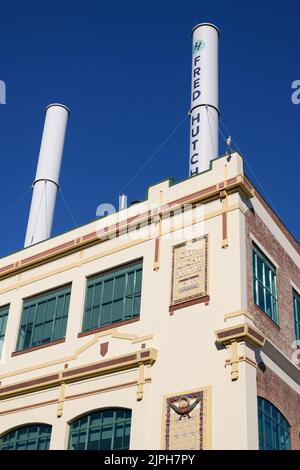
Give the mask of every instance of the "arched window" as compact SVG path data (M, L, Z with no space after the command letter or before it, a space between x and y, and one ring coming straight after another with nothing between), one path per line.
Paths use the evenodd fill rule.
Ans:
M258 397L258 416L259 438L259 446L260 450L287 450L291 448L290 429L290 425L278 409L267 400L260 397Z
M75 420L70 424L69 449L76 450L111 450L120 449L122 450L129 449L131 422L131 410L119 408L99 410L81 417Z
M47 450L49 449L51 434L51 426L44 424L31 424L25 426L19 427L15 429L4 434L0 439L0 450Z

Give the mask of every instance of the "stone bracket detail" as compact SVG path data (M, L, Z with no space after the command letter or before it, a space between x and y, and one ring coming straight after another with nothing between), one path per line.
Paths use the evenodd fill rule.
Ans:
M62 382L60 386L59 401L58 399L57 408L57 418L62 417L63 413L64 403L65 402L66 390L67 386L65 382Z
M230 361L231 367L231 380L233 381L237 380L239 376L238 367L238 344L236 340L233 340L231 344L231 357Z
M138 371L137 390L137 401L141 401L143 398L144 387L145 381L144 369L145 367L143 362L139 363Z
M222 344L225 346L230 346L230 359L227 359L225 365L231 365L231 380L233 381L238 380L239 374L238 363L244 361L254 366L257 366L251 359L243 356L240 357L238 353L238 343L243 342L249 343L256 348L260 348L264 346L266 338L261 332L247 323L237 325L214 332L216 333L217 343Z

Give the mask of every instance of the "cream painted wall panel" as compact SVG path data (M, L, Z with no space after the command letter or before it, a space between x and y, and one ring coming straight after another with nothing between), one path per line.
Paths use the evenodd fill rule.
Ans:
M112 374L105 376L96 377L87 379L79 382L70 383L67 387L67 391L66 396L73 395L84 393L88 393L95 390L101 390L109 387L113 387L137 381L138 375L138 370L136 369L126 371L122 371ZM133 388L133 393L136 395L137 388L135 384L130 387ZM99 391L99 399L102 400L103 393ZM144 386L149 386L148 384Z
M66 265L71 264L78 263L80 259L80 252L79 252L68 255L68 256L64 258L60 258L30 269L30 270L22 272L18 276L18 282L25 283L29 281L35 283L34 281L36 277L41 276L45 276L50 272L54 272L63 269Z
M225 448L229 450L253 450L258 449L258 434L257 411L256 373L256 368L242 361L239 365L239 380L231 382L230 373L226 374L226 383L225 387L226 403L225 409L226 417L226 423Z
M40 409L47 420L52 420L56 419L56 410L57 405L50 405L35 407L37 408L25 409L27 407L52 400L57 400L59 396L59 387L53 387L55 388L40 391L28 394L25 396L21 395L3 400L1 400L0 415L0 434L1 434L12 427L18 425L23 414L29 421L22 421L25 423L34 421L38 415ZM21 412L13 411L17 409L21 409ZM42 411L46 407L48 411Z

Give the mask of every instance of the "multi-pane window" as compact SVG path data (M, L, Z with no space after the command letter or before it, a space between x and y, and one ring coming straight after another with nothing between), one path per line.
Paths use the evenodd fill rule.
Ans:
M71 290L71 286L67 286L24 300L18 343L17 344L17 351L47 343L59 339L64 338L66 331L67 322Z
M142 260L134 263L88 278L83 325L83 332L94 329L117 322L132 319L140 314L141 291L142 283Z
M253 280L254 298L254 302L259 306L262 311L266 313L268 317L278 324L278 311L277 292L276 269L273 265L257 247L253 244Z
M291 449L290 426L287 421L277 408L268 401L258 396L258 416L259 438L259 450L287 450Z
M31 424L31 425L19 427L3 435L0 439L0 450L47 450L49 449L51 434L51 426L43 424Z
M293 290L293 297L294 313L295 331L296 339L299 343L298 344L300 347L300 296L297 292Z
M107 409L105 410L97 411L91 414L82 417L74 421L70 424L69 449L74 450L129 450L131 422L131 410L123 409Z
M6 307L0 307L0 358L2 352L5 335L7 320L8 316L9 306L4 306Z

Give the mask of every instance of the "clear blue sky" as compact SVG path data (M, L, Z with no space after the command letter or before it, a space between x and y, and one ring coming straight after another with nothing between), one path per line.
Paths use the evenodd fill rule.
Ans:
M4 214L18 198L29 189L34 177L43 127L45 106L52 102L62 102L71 108L61 176L63 193L79 226L94 219L97 205L103 202L111 202L132 176L188 112L190 103L191 29L198 22L214 22L220 29L220 106L222 117L246 159L283 221L296 237L300 239L299 194L300 155L299 151L300 125L300 107L291 103L291 83L300 78L299 45L300 1L220 1L208 2L192 0L110 1L12 1L1 4L0 53L0 78L7 84L7 105L0 105L0 148L1 170L0 203L0 257L23 247L31 194L3 219ZM148 186L168 177L183 179L188 175L188 119L180 129L127 189L129 200L144 198ZM60 197L55 216L53 235L71 229L74 225ZM224 143L220 141L220 151L224 152ZM254 175L245 167L252 180Z

